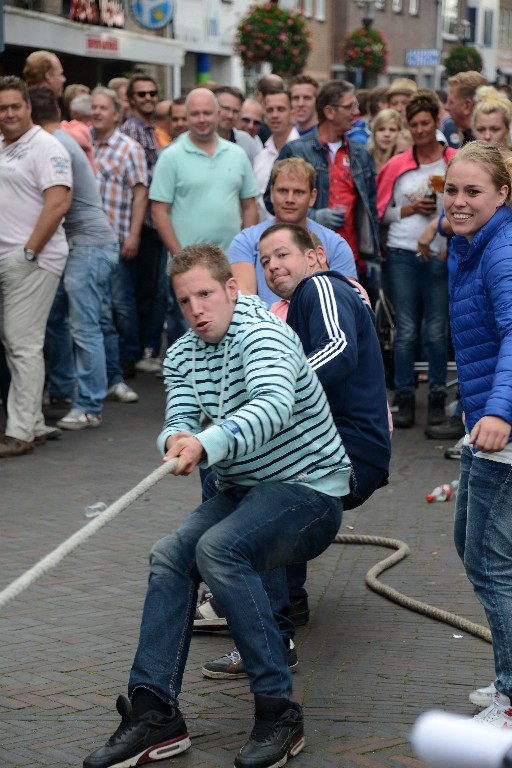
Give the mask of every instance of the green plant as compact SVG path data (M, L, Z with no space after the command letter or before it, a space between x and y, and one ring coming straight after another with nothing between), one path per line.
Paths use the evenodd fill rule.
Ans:
M267 62L271 65L273 72L284 77L288 77L300 74L303 70L311 49L310 34L304 15L282 9L277 5L269 2L262 5L252 6L238 25L235 41L235 51L240 57L245 67L249 68L258 63Z
M445 70L448 77L464 71L474 71L481 72L483 65L483 61L479 52L475 47L469 46L457 45L451 51L444 61Z
M377 30L373 28L360 28L349 34L345 38L341 47L341 57L347 69L354 70L359 68L367 70L371 70L377 73L385 71L388 62L389 56L387 44L383 35Z

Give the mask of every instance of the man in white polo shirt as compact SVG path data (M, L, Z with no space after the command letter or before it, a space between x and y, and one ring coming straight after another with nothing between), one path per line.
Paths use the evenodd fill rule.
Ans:
M41 410L44 375L43 345L47 318L69 253L61 221L71 202L72 175L69 154L57 140L32 122L30 103L26 84L16 76L0 77L0 133L4 135L0 145L0 297L0 333L11 375L5 435L0 436L0 458L22 455L32 451L39 435L44 442L45 425Z

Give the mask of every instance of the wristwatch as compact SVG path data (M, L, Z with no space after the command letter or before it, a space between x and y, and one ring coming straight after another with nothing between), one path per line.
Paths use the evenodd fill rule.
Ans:
M24 252L25 258L28 262L36 261L37 257L37 255L34 250L28 248L24 248Z

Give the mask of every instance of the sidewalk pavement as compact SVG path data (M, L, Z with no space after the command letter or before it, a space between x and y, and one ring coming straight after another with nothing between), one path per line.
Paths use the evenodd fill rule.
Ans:
M135 648L148 571L147 557L151 544L178 524L200 499L198 475L186 479L168 476L0 612L0 763L3 768L77 768L88 753L103 743L119 723L114 700L124 691ZM367 570L390 553L379 547L335 544L309 566L308 584L311 622L296 631L299 668L294 677L294 697L304 705L307 747L291 764L299 768L421 767L406 739L412 725L421 712L435 707L470 716L469 691L494 679L491 645L461 631L398 606L370 591L363 582ZM150 375L139 375L132 384L141 396L138 404L106 403L102 428L64 434L62 439L37 449L33 455L0 461L0 590L87 523L83 508L98 501L113 503L161 463L154 444L163 419L164 384ZM426 417L426 386L419 389L418 427L394 432L391 482L358 511L346 512L340 532L387 536L408 542L412 555L380 578L407 595L485 625L485 617L467 581L452 544L453 502L428 505L424 497L434 486L457 478L459 463L442 458L447 443L430 442L422 435ZM229 768L252 728L252 700L246 680L208 680L201 675L202 664L232 649L232 638L226 633L194 635L180 700L192 739L192 749L170 762L180 768ZM49 412L48 423L60 418L61 413Z

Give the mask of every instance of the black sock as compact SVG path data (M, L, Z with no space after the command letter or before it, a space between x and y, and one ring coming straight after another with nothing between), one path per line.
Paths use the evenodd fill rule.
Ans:
M145 688L137 688L134 693L132 699L132 710L135 717L139 717L150 711L157 711L163 714L169 715L172 711L172 707L151 691Z

